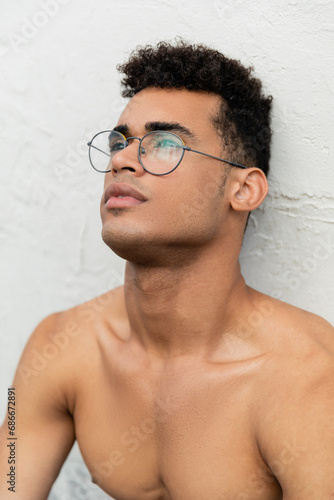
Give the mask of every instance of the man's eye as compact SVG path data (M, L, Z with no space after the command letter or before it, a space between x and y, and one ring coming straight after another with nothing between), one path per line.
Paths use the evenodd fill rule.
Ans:
M111 143L109 147L110 151L110 153L116 153L118 151L123 150L125 146L124 143L125 142L119 141L117 142Z
M163 139L156 141L154 144L154 148L176 148L180 147L180 145L174 141L169 139Z

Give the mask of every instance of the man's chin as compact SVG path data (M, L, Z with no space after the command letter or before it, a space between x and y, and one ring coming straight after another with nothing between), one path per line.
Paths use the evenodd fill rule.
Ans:
M192 245L187 245L184 241L172 240L166 240L163 238L158 238L157 235L150 237L146 234L132 231L123 232L113 231L104 227L101 234L104 242L116 255L134 264L149 267L181 267L187 265L194 257L196 252Z
M152 241L148 241L143 235L136 233L120 233L116 234L108 229L103 228L101 233L104 243L117 255L123 259L135 263L149 265L155 258L156 251L153 250L154 244Z

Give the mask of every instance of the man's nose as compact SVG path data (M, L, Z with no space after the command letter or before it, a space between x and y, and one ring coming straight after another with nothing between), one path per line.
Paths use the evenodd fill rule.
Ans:
M119 171L124 170L128 170L137 174L137 175L141 175L145 172L142 166L139 161L138 156L138 149L139 143L137 138L131 138L130 143L122 150L116 153L111 160L111 167L112 172L116 175Z

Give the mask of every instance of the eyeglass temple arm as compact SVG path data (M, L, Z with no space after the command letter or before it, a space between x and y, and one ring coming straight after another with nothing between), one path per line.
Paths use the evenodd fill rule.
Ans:
M93 148L97 150L110 157L110 155L104 151L92 145L91 142L88 142L87 145L88 146Z
M183 146L183 149L187 151L195 152L195 153L203 155L208 157L213 158L218 160L229 164L237 167L245 169L250 168L246 166L235 162L230 161L217 157L211 155L198 151L194 150L189 147L185 146Z

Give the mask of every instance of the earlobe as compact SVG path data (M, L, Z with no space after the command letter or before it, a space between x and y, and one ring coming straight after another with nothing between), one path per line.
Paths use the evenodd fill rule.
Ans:
M257 168L247 169L248 170L239 171L234 186L234 191L232 192L231 203L232 208L236 211L250 211L254 210L262 203L266 196L268 191L268 184L267 179L263 171Z

